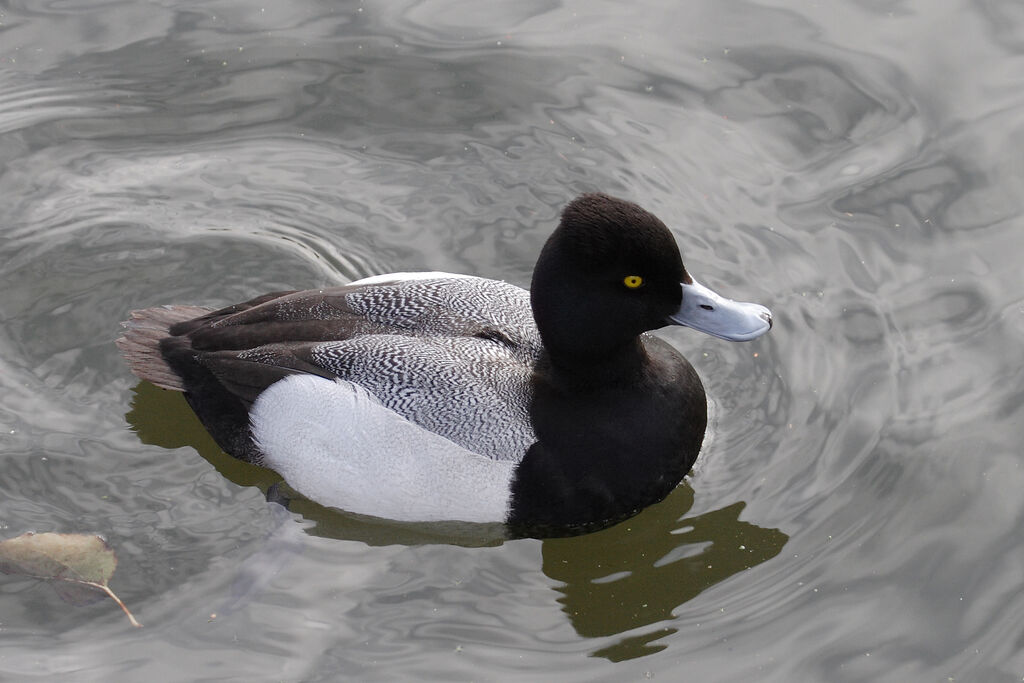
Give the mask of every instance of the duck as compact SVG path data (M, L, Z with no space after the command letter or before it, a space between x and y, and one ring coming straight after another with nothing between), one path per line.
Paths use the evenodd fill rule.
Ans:
M401 522L499 523L518 535L572 535L612 525L665 498L693 468L707 429L707 396L697 372L679 351L651 331L676 324L731 341L752 341L772 328L772 314L762 305L726 299L696 281L686 270L674 235L662 221L633 202L593 192L572 199L538 255L529 290L501 281L468 275L434 272L382 274L330 288L273 292L224 308L169 304L131 312L117 343L131 371L140 379L182 394L221 449L236 458L272 469L297 493L322 505L352 513Z

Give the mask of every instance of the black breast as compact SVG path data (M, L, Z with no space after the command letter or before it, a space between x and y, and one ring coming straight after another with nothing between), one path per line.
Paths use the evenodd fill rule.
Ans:
M706 399L702 384L690 364L665 342L647 337L643 357L636 369L623 376L594 384L581 377L575 382L553 373L550 364L541 362L535 375L531 415L537 439L518 468L512 487L512 506L508 524L516 535L569 535L607 526L630 516L667 496L693 466L703 440L707 417Z

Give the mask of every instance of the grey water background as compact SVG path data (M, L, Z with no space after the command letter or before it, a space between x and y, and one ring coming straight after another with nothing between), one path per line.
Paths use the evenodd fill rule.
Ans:
M101 533L120 556L112 586L147 627L133 630L111 602L73 608L32 580L0 576L0 679L218 681L436 680L1017 681L1024 679L1024 453L1024 268L1024 5L1015 0L588 2L328 1L3 0L0 11L0 531L6 538L29 530ZM725 294L767 304L777 317L770 335L738 346L676 328L658 333L690 357L709 390L715 418L695 473L666 500L611 530L571 539L475 542L452 529L409 528L362 520L297 501L289 512L265 501L271 473L235 464L212 445L179 397L134 380L111 343L129 309L167 303L226 304L270 290L335 284L379 272L429 269L471 273L528 285L534 258L567 199L595 189L630 198L659 215L674 230L692 274Z

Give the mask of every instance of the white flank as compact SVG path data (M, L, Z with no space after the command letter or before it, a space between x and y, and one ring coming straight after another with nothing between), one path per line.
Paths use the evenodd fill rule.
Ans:
M279 473L293 488L318 503L352 512L402 521L432 521L503 522L507 517L514 464L485 458L422 428L382 405L361 386L342 380L333 381L310 375L294 375L276 382L257 398L250 415L254 439L265 456L265 464Z

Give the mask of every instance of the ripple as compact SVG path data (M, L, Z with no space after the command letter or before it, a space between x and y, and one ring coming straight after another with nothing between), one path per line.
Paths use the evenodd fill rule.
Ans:
M126 103L130 93L99 83L40 84L15 74L0 70L0 135L54 121L65 121L88 117L120 116L147 112L146 108L141 103L131 104Z

